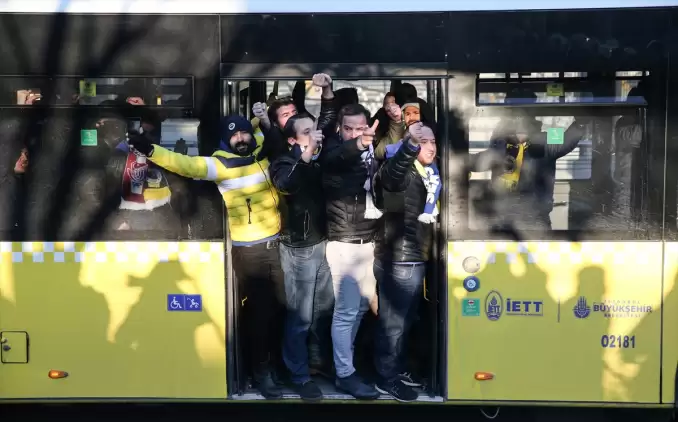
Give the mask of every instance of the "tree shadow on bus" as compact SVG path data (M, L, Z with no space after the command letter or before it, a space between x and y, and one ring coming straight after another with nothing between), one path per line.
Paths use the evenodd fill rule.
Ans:
M196 303L183 295L186 290L197 290L193 288L186 289L184 284L197 282L184 270L182 263L175 261L157 263L146 277L129 276L129 286L142 289L137 301L131 308L126 318L115 335L115 342L129 352L127 366L139 369L128 374L130 384L143 386L144 395L160 397L211 396L223 385L225 373L223 337L205 309L197 310ZM185 381L177 385L176 380L181 379ZM204 294L201 301L208 302Z
M57 91L58 75L66 68L79 70L73 72L88 75L103 75L129 46L141 39L154 28L161 16L148 16L141 25L132 26L129 19L122 15L117 18L116 30L106 37L111 41L99 49L84 48L79 54L77 64L66 61L73 58L65 51L66 44L74 42L84 46L90 44L95 37L97 29L94 25L86 24L77 27L81 38L75 41L70 36L75 30L76 23L82 20L80 16L68 15L53 15L49 21L48 36L40 39L46 40L44 46L31 45L29 49L23 41L26 37L30 38L32 28L21 28L12 16L1 17L0 30L15 47L13 51L19 68L26 74L39 73L47 77L40 80L42 98L38 104L27 107L21 118L28 122L28 130L24 130L21 141L24 146L33 145L33 154L39 154L43 146L50 143L42 142L47 125L40 123L53 117ZM54 182L50 197L56 199L41 211L50 223L43 228L46 238L54 240L60 231L64 210L59 199L70 195L77 171L64 171ZM73 129L64 141L65 148L61 155L52 157L52 164L61 165L63 169L71 169L77 166L82 148L79 147L80 129L85 122L85 115L76 108L74 112L69 113L68 119ZM20 219L31 205L28 201L30 194L17 197L13 204L14 210L13 215L15 220ZM18 224L16 238L23 239L27 237L26 228L30 225ZM28 52L40 49L46 52L39 64ZM39 72L32 70L37 66L41 68Z
M577 291L571 298L561 304L559 316L559 328L561 338L566 340L562 345L561 354L559 358L562 366L567 368L567 373L571 374L584 382L585 387L581 387L576 393L570 392L571 401L604 401L606 397L604 378L605 367L603 359L598 359L600 352L600 336L608 331L608 321L600 315L596 315L592 309L592 304L602 302L605 292L605 270L598 266L587 266L579 270L577 276ZM551 286L554 291L568 291L568 286L561 284ZM572 253L581 253L581 251L576 251Z
M663 284L663 299L661 304L657 306L653 303L652 312L644 314L641 321L637 324L632 332L623 333L634 339L633 347L624 347L619 350L620 358L619 371L615 374L630 398L648 396L648 391L655 391L661 384L661 396L656 396L657 400L667 404L673 403L676 399L676 378L678 374L676 358L678 354L678 343L671 340L674 338L675 324L670 323L678 317L678 294L675 289L678 284L678 273L675 267L667 257L666 263L665 280ZM645 420L655 420L644 415Z
M82 276L84 244L77 245L72 249L47 242L15 243L11 246L16 252L12 253L11 266L4 275L10 278L3 283L12 283L16 300L14 312L6 316L4 310L0 310L0 323L3 329L27 331L30 338L30 358L32 363L43 366L45 370L55 369L69 372L75 389L61 393L89 397L104 397L108 395L108 384L102 381L102 370L109 370L113 373L118 373L116 364L124 362L124 354L107 340L106 335L109 324L109 307L104 295L85 285ZM21 394L31 397L55 397L56 391L47 392L45 383L25 383ZM48 246L54 247L53 251L48 250ZM45 373L45 382L49 381Z
M590 401L592 397L603 397L603 390L597 340L593 345L580 344L581 328L574 324L572 314L575 298L563 304L559 300L562 291L568 288L561 276L563 269L562 264L549 262L549 254L536 251L530 247L530 251L487 253L488 264L476 275L480 282L484 313L497 319L482 326L483 335L472 350L461 352L479 365L469 371L479 371L484 364L496 369L496 378L516 380L514 389L493 392L485 399L522 401ZM469 319L462 316L459 320L459 346L465 349L469 346L469 340L478 334L478 329L472 329ZM602 286L603 271L599 268L591 267L580 271L580 279L595 287ZM501 313L490 315L492 309L488 308L488 301L493 298L501 298ZM573 389L583 375L587 378L585 389ZM504 351L498 355L489 344L501 344ZM588 358L575 358L588 348ZM452 286L452 292L463 293L460 286ZM542 301L542 313L535 306L535 301ZM542 411L534 410L534 415L540 415ZM468 297L477 296L469 292ZM595 360L590 359L592 352Z
M548 354L550 362L545 371L551 381L551 387L549 391L550 401L579 402L603 402L609 399L609 384L606 377L607 367L603 348L603 356L599 359L601 336L608 332L608 321L601 315L594 314L591 304L602 302L605 292L605 270L598 266L586 266L579 271L577 277L577 290L567 301L560 303L560 295L570 289L566 280L558 278L557 273L566 273L563 268L556 265L553 270L546 270L553 274L548 288L558 296L558 313L557 324L548 335L557 347ZM567 407L558 409L548 408L535 408L532 412L536 420L567 421L582 417L605 421L609 412L605 409L588 408L584 411Z
M468 346L466 338L471 339L475 337L477 342L473 350L468 350L463 354L475 355L474 360L483 355L479 363L487 362L490 367L500 368L501 374L496 374L504 379L510 378L521 379L525 376L524 367L515 363L524 360L534 362L549 358L549 351L557 341L551 341L542 337L551 335L553 330L540 330L541 325L557 318L557 303L552 299L546 288L549 281L549 274L538 265L529 261L527 253L498 252L488 251L478 259L487 261L483 269L475 275L480 284L480 290L476 293L469 293L463 288L461 279L453 280L450 286L452 297L481 297L483 311L490 322L484 323L482 336L477 336L478 331L457 333L463 337L459 345ZM523 395L517 390L513 392L505 392L506 397L494 397L494 399L529 400L531 397L517 397ZM499 311L495 312L488 307L488 301L497 294ZM547 384L533 387L535 391L550 391L554 386ZM504 347L505 353L497 354L490 343ZM472 322L469 318L463 317L459 319L461 329L468 326L464 321ZM531 383L549 383L547 379L536 377ZM456 303L457 309L450 311L461 315L461 303ZM513 303L518 303L517 307L506 306L509 300ZM463 259L467 253L463 252L459 259ZM542 302L538 309L534 303ZM532 301L529 304L515 301Z

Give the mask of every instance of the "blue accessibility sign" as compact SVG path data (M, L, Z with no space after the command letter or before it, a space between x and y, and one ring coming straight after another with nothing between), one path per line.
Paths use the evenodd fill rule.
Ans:
M167 294L167 311L174 312L202 312L202 299L201 295L170 294Z
M480 287L480 280L475 276L467 276L463 281L463 287L469 292L473 292L477 291Z

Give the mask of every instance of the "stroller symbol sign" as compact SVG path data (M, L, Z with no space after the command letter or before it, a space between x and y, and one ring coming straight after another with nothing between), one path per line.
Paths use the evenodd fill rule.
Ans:
M187 295L185 296L186 306L186 311L194 311L198 312L202 311L202 300L201 295Z
M172 312L202 312L202 299L201 295L170 294L167 294L167 311Z

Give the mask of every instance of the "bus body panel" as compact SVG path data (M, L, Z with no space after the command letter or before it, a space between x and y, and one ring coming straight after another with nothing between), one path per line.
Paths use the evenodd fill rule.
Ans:
M0 380L0 399L33 398L226 398L225 300L223 242L98 242L94 243L40 242L11 243L2 241L0 257L0 330L10 350L2 350L3 362L28 362L2 364ZM18 343L16 349L12 343L21 340L17 332L26 332L30 344L26 354ZM66 378L51 379L48 375L51 370L67 372Z
M661 330L662 242L519 242L450 242L448 260L448 339L448 399L455 400L659 403ZM473 275L480 288L471 292L464 288L464 280ZM490 372L495 379L478 381L474 378L477 372ZM481 264L479 270L473 274L472 258L464 263L471 256Z
M678 242L665 242L664 263L663 304L661 317L663 321L662 330L662 403L675 403L676 397L676 376L678 360L678 337L676 333L678 329L678 291L676 291L676 285L678 281ZM652 317L658 318L657 314Z

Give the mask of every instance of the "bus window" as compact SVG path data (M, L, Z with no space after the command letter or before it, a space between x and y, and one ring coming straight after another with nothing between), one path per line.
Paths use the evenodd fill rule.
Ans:
M311 80L287 81L266 81L266 87L267 99L290 97L295 98L298 104L303 104L307 112L316 117L318 117L320 110L321 90L313 86Z
M78 97L80 105L100 105L107 101L114 101L120 103L128 102L135 105L178 107L193 107L193 83L192 78L87 78L78 81Z
M337 80L334 83L334 90L345 89L355 89L358 95L359 102L368 109L373 116L382 108L385 95L396 90L397 86L407 83L415 87L417 97L421 98L431 104L435 101L435 97L428 99L427 82L424 80L406 80L398 81L398 84L394 84L394 81L362 80L353 81Z
M223 239L221 200L213 182L203 189L205 183L187 179L157 167L143 156L139 156L129 149L127 139L133 136L145 136L167 149L187 155L198 155L198 120L184 117L193 107L193 78L98 78L56 77L50 86L44 78L0 78L0 85L17 89L17 105L29 105L28 96L49 92L51 98L42 98L41 102L48 107L46 118L37 121L30 112L5 108L2 114L3 127L12 128L16 121L21 128L15 132L7 129L3 135L11 179L2 189L3 198L12 198L1 212L8 226L1 229L21 239L42 240L142 240ZM87 104L76 112L72 99L74 95ZM147 105L153 98L151 91L137 90L151 85L159 103ZM143 99L143 105L126 101L132 96ZM211 201L215 195L220 201Z
M540 73L533 72L528 74L510 74L509 78L502 74L480 74L477 83L478 93L476 102L478 106L510 105L553 104L564 104L562 103L601 105L634 103L640 105L646 105L644 98L635 96L628 97L628 92L638 84L642 75L638 76L636 72L617 72L614 87L598 79L587 79L586 72L565 72L561 75L552 72ZM507 98L508 93L512 94Z
M637 87L645 76L622 74L616 78L589 80L581 73L553 81L548 79L559 75L532 73L533 74L497 78L495 74L478 79L477 104L482 105L469 120L470 185L469 196L469 230L477 235L484 231L510 233L514 236L545 236L544 231L566 233L594 233L622 231L632 238L648 235L647 227L658 224L658 213L648 208L647 173L645 169L648 158L645 143L646 116L642 104L647 104L647 97ZM598 104L596 108L585 107L592 103Z

